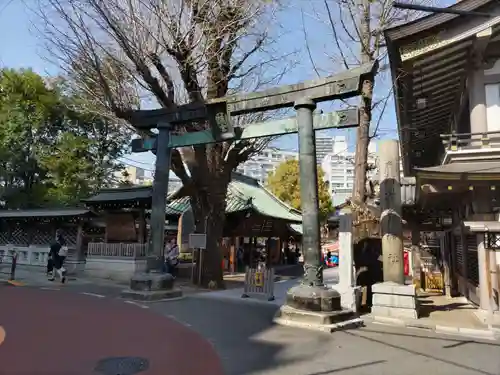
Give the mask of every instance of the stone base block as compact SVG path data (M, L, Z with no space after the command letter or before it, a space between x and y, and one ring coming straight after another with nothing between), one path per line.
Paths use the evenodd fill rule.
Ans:
M418 319L418 303L415 286L413 285L402 285L390 282L374 284L372 288L373 294L373 298L372 315L375 317L381 317L403 319Z
M335 312L341 310L341 299L340 295L336 290L322 286L311 286L302 284L291 288L287 293L286 298L286 305L299 310L319 312Z
M341 306L342 308L351 310L355 312L359 312L361 306L361 302L362 294L361 287L358 286L354 287L346 287L336 286L332 289L334 289L340 294L341 300Z
M416 297L416 289L414 285L403 285L391 282L384 282L382 283L377 283L372 286L372 290L373 294L380 294L401 295L412 296Z
M130 289L137 291L157 291L172 290L174 283L174 277L167 273L137 273L131 278L130 283Z
M277 324L301 328L317 330L327 332L331 332L344 329L356 328L363 325L363 320L357 317L354 311L345 309L337 311L323 312L297 309L287 305L283 305L275 316L273 321Z
M122 291L121 296L122 298L137 301L145 302L149 302L165 300L177 299L182 297L182 291L177 289L164 290L150 291L138 291L129 289Z
M156 301L182 297L182 291L173 288L174 284L174 279L172 275L165 273L140 273L133 276L130 282L130 288L122 292L121 295L124 298L140 301Z
M387 306L379 306L373 305L371 311L372 315L376 317L377 316L393 318L404 319L418 319L418 313L416 309L408 308L402 308Z
M417 299L413 296L409 295L402 295L380 294L373 294L373 306L390 306L409 309L417 309L418 305Z

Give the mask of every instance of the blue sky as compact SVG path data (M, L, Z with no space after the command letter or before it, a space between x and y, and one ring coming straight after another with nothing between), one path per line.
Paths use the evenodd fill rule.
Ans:
M43 75L57 75L58 69L42 58L43 52L40 47L40 43L32 29L31 25L32 17L23 0L0 0L0 62L0 66L12 68L30 68ZM303 41L304 46L297 45L297 40L304 41L304 35L300 11L295 7L283 14L281 20L283 31L279 40L280 46L294 46L298 51L296 67L286 75L283 83L295 83L307 79L315 78L316 76ZM324 67L325 74L329 73L329 66L336 65L326 56L335 52L327 50L334 47L333 39L325 32L325 27L312 17L308 19L307 15L305 20L310 49L313 55L313 61L320 66ZM391 99L380 126L381 130L380 138L388 137L393 138L397 137L394 107ZM154 155L149 154L129 155L123 160L127 163L147 169L154 169ZM272 145L286 149L297 149L297 136L283 136ZM317 135L347 135L350 141L350 145L354 148L355 134L355 129L338 131L330 130ZM384 95L388 92L383 87L387 85L383 82L379 91ZM331 73L337 71L333 69Z

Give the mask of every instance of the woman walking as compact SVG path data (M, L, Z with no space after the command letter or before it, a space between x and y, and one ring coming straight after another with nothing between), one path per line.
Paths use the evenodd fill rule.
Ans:
M54 282L56 274L58 274L63 284L66 280L65 274L65 270L63 266L68 250L66 246L66 242L63 235L62 236L62 231L58 229L56 232L56 240L51 246L49 255L51 260L52 274L49 280ZM49 270L49 263L46 269Z

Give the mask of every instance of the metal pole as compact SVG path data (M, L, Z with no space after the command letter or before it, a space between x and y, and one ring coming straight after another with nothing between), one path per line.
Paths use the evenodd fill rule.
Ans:
M165 217L166 211L166 201L168 190L169 177L171 157L171 149L169 148L170 134L170 125L167 123L158 124L157 149L156 156L155 173L152 192L152 205L150 225L151 231L151 239L149 245L147 257L147 271L162 272L163 268Z
M12 259L11 267L10 280L15 280L15 273L17 265L17 259L18 255L17 252L14 252Z
M304 258L304 269L305 271L303 283L310 286L323 286L323 267L321 263L320 229L319 218L318 190L315 139L315 133L313 125L313 112L316 108L315 102L309 99L302 99L295 102L294 107L297 113L299 145L299 162L301 206L303 224L302 250Z

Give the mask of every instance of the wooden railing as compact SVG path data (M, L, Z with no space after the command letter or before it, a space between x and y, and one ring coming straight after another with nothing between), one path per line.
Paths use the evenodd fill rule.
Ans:
M450 134L441 134L440 136L444 145L447 150L453 151L457 151L464 148L489 148L493 143L500 147L500 131L490 131L492 132L474 133L457 133L453 132Z
M147 248L148 244L138 243L94 243L88 243L87 253L87 257L114 257L137 258L146 257Z

